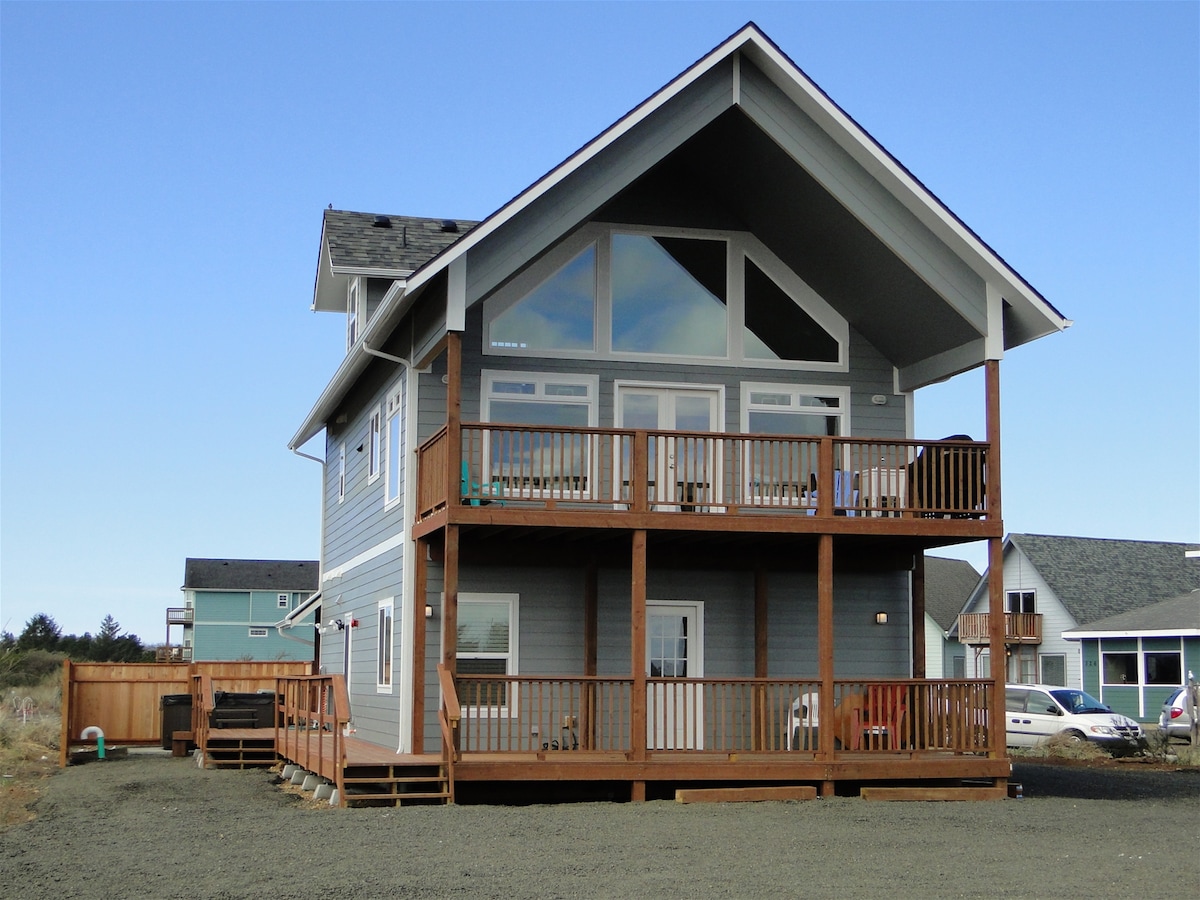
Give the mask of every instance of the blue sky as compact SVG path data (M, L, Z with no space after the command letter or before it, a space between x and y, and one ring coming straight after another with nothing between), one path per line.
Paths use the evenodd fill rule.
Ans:
M309 312L324 207L464 219L488 215L751 19L823 88L1076 325L1070 331L1009 353L1002 370L1006 527L1011 531L1195 542L1200 538L1200 186L1200 3L387 4L4 4L0 11L0 627L18 633L32 614L48 612L69 632L96 631L106 613L149 643L164 639L165 607L180 604L184 557L316 558L319 538L319 466L285 450L333 370L345 345L342 317ZM983 432L983 379L972 376L918 394L917 437ZM976 545L961 551L981 569L986 555Z

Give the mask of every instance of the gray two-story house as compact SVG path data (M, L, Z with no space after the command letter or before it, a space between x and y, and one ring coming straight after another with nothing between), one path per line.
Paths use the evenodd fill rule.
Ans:
M1001 694L990 679L926 678L924 551L978 540L1001 552L999 371L1007 351L1070 323L823 92L754 25L746 26L481 223L328 210L324 215L313 308L347 315L346 356L290 443L295 450L324 435L320 667L346 688L353 739L396 752L398 759L444 758L461 792L517 784L532 792L599 783L612 796L643 800L682 785L808 784L829 795L841 783L987 778L1001 792L1007 776ZM919 388L982 367L987 433L939 439L912 433Z

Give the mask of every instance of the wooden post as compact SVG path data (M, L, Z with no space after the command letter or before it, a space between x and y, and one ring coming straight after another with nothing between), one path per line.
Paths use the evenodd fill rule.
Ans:
M912 666L913 678L926 679L925 604L925 560L924 551L916 553L912 581L911 614L913 664Z
M833 569L833 535L821 533L818 544L818 667L820 681L818 710L819 720L818 758L827 761L833 761L835 732L834 699ZM834 782L827 780L822 783L822 796L829 797L834 794Z
M989 651L992 677L994 685L989 712L989 757L1000 757L1006 754L1005 714L1005 683L1008 675L1005 642L1006 630L1004 603L1003 537L995 537L988 540L989 639ZM986 421L988 448L987 471L987 508L989 521L1000 523L1003 533L1001 494L1000 417L1000 395L999 360L991 359L985 362Z
M647 535L645 529L637 529L632 534L631 612L631 668L632 684L630 733L631 737L631 758L636 761L644 761L647 757L647 677L645 664L646 650ZM633 801L645 800L645 781L634 781L631 787Z
M987 497L986 507L989 520L1002 522L1001 485L1000 418L1000 385L998 360L988 360L985 365L986 411L986 424L988 448L987 455L986 489Z
M63 660L63 669L61 695L61 727L60 750L60 767L66 768L70 760L70 753L72 718L72 679L71 675L72 661L68 658Z
M1005 723L1005 683L1007 679L1007 663L1005 641L1005 630L1003 568L1003 538L993 538L988 541L989 556L988 569L989 614L989 651L991 666L990 674L995 686L992 694L989 712L989 757L1004 756L1006 746Z
M649 481L649 450L648 446L649 436L647 432L639 430L635 432L632 438L631 457L631 465L632 471L629 475L631 482L631 510L644 513L649 507L648 495ZM662 499L662 488L660 485L658 493L658 499Z
M450 507L461 503L462 487L462 466L461 391L462 372L461 359L461 335L457 332L448 332L446 345L447 367L446 425L447 429L447 500Z
M424 540L418 539L414 543L413 636L412 679L411 753L424 753L426 665L426 644L427 632L425 612L427 601L428 546Z
M598 656L598 565L594 557L588 561L585 571L584 596L584 610L583 661L584 675L588 678L592 678L597 674ZM592 732L594 720L593 713L595 708L596 686L593 681L586 681L581 700L579 730L581 749L591 749L594 743Z
M442 662L452 677L456 675L458 586L459 548L459 527L455 525L447 525L445 531L445 542L443 568L444 582L444 602L442 610Z
M766 679L768 675L768 592L767 574L760 562L754 569L754 674L756 679ZM753 735L757 744L754 749L775 749L770 732L771 718L768 714L766 685L761 683L755 686L754 718Z
M821 437L818 448L817 515L823 517L832 516L835 502L834 493L834 469L835 465L833 441L832 437Z

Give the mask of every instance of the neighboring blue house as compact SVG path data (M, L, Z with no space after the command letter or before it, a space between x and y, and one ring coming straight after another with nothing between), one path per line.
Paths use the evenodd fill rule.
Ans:
M185 564L184 607L169 609L167 615L169 648L172 658L182 661L273 660L309 660L314 658L313 642L300 640L277 629L276 625L317 590L319 579L318 561L211 559L188 558ZM171 626L182 626L182 636L179 645L170 645ZM309 626L300 633L310 636L314 616L310 613L296 623Z
M1083 688L1120 713L1145 721L1157 720L1163 701L1175 687L1186 683L1189 672L1200 673L1200 589L1063 632L1063 639L1080 643L1084 675Z
M1188 556L1195 544L1024 534L1011 534L1004 543L1002 584L1005 598L1006 636L1006 680L1016 683L1045 683L1084 688L1126 715L1146 721L1157 718L1158 706L1169 687L1179 685L1183 648L1180 634L1143 634L1150 644L1128 635L1118 643L1103 642L1114 654L1102 667L1097 640L1083 641L1082 636L1125 615L1142 622L1142 612L1162 601L1188 594L1200 585L1200 560ZM965 607L951 636L972 647L966 658L967 676L989 677L992 671L987 640L987 589L982 583ZM1154 656L1161 649L1167 656Z
M998 554L1004 531L999 505L1000 363L1009 351L1071 324L819 88L754 25L746 26L481 223L325 210L312 307L346 316L346 355L289 444L295 450L323 439L321 667L346 679L356 738L407 753L457 755L458 781L610 782L636 800L677 780L817 781L826 794L841 780L984 777L1001 789L1010 769L994 720L1003 720L1003 696L976 683L942 684L943 651L924 646L926 606L920 559L928 549L984 540ZM984 434L943 438L913 434L917 390L978 368L984 376ZM800 728L814 726L818 697L826 729L801 736L807 753L789 752ZM867 697L892 718L861 731ZM869 760L850 753L875 740ZM480 164L504 148L480 148Z

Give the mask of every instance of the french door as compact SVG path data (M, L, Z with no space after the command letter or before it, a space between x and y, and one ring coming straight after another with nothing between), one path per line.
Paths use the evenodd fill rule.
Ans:
M720 482L719 461L715 440L695 433L722 431L720 388L617 384L617 427L661 432L677 431L691 434L653 436L649 446L649 501L659 510L691 510L705 507L716 501ZM625 481L632 474L627 452L621 462Z
M647 604L646 643L646 669L648 677L659 680L647 685L648 749L677 750L703 750L703 703L699 695L700 683L691 680L703 677L703 609L701 603L686 601L660 601Z

